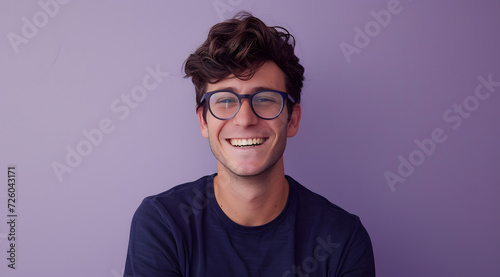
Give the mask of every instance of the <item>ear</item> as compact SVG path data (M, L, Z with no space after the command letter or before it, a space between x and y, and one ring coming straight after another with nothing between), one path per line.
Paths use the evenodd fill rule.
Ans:
M203 112L204 108L202 107L200 107L197 109L197 113L200 124L200 129L203 137L208 138L208 128L206 120L205 120L203 115L204 111Z
M296 135L298 131L301 117L301 108L300 103L296 103L293 107L292 113L290 119L287 124L287 137L292 137Z

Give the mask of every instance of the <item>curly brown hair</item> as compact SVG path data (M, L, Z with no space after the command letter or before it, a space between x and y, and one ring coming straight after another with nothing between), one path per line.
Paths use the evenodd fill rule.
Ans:
M202 106L201 99L206 91L207 83L216 83L232 74L239 79L249 80L265 61L273 61L284 73L286 77L285 83L287 92L294 99L295 103L299 103L304 77L304 67L299 63L299 59L294 53L295 39L285 28L278 26L268 27L259 19L246 12L240 12L233 18L217 24L212 27L205 42L185 61L184 68L187 77L192 77L192 81L195 86L197 109ZM291 113L291 104L288 109Z

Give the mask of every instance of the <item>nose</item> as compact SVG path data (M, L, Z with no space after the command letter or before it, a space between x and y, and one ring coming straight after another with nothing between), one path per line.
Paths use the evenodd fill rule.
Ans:
M238 112L233 119L234 122L238 125L244 127L255 125L256 125L259 119L255 113L253 111L251 107L249 99L242 99L241 102L241 106Z

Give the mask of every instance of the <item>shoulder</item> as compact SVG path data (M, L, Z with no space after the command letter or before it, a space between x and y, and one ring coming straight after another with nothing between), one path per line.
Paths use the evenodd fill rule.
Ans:
M173 187L159 194L149 196L144 199L136 212L136 216L142 214L149 214L159 220L173 221L179 223L186 221L187 218L198 210L205 209L209 195L207 183L213 178L213 174L209 176L204 176L195 181L184 183Z
M172 204L178 204L182 203L191 204L195 198L201 194L205 194L207 188L207 184L209 180L214 177L212 175L208 175L202 177L197 180L177 185L161 193L154 195L149 196L144 199L146 201L150 201L167 206L169 206Z
M314 248L313 257L319 253L316 249L324 249L335 262L338 274L344 276L344 274L350 275L356 272L356 276L375 276L373 252L371 241L368 233L362 224L358 216L352 214L332 203L324 197L311 191L294 180L297 193L296 230L298 233L298 237L315 238L316 243ZM306 244L311 244L311 240L306 240Z
M187 251L193 243L193 236L190 232L190 216L200 214L192 208L202 204L203 200L203 192L209 185L211 176L205 176L195 181L178 185L168 190L158 194L146 197L136 211L133 217L130 231L129 248L127 256L126 270L130 271L137 270L142 272L141 276L158 276L158 271L170 276L179 276L189 254Z
M350 213L342 208L334 204L324 197L310 190L292 178L288 176L287 177L294 185L297 194L296 198L297 220L305 222L310 226L316 226L319 228L323 228L331 230L334 229L343 232L350 233L357 229L361 223L358 216Z

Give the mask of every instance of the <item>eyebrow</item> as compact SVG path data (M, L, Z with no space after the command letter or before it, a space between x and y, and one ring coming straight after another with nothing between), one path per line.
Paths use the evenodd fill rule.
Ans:
M272 88L259 86L260 87L256 87L251 90L250 93L253 93L258 91L267 90L277 90ZM229 91L237 93L237 90L233 87L224 87L216 90L222 90Z

